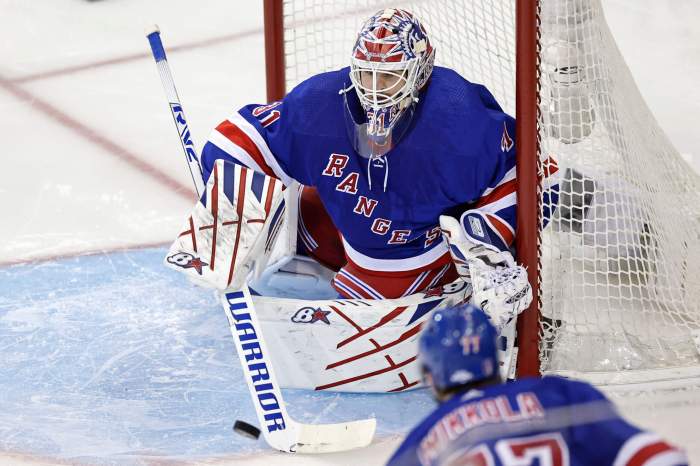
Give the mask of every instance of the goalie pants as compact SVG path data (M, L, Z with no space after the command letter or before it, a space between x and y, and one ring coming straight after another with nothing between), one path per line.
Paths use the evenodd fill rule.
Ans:
M391 272L367 270L349 261L344 252L340 234L327 213L314 187L302 186L299 197L298 239L297 249L299 253L304 253L323 265L336 272L332 284L342 298L375 299L391 299L417 293L449 283L457 279L457 274L449 253L447 253L428 266L412 270Z

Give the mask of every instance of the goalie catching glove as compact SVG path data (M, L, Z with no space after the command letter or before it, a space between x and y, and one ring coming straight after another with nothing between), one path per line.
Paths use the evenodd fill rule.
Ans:
M483 214L478 211L471 210L464 213L459 220L446 215L440 216L440 225L444 237L449 246L450 252L458 273L461 278L472 285L473 293L473 303L483 309L490 317L493 323L500 332L508 322L528 307L532 300L532 291L525 268L516 264L510 252L500 250L489 242L488 230L485 226Z
M201 199L195 206L182 231L172 245L164 262L167 266L183 273L197 285L223 290L230 288L239 288L245 281L257 260L259 270L265 265L284 220L283 184L278 180L242 166L223 160L217 160Z

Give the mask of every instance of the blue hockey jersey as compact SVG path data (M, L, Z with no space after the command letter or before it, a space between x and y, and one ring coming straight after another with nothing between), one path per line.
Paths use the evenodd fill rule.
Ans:
M486 88L469 82L450 69L435 67L428 87L422 93L410 129L400 142L384 157L370 161L355 152L346 131L344 97L338 92L349 85L348 68L317 75L301 83L281 101L265 105L248 105L216 127L203 150L202 161L206 179L218 157L231 160L280 179L287 185L293 180L316 188L325 208L341 234L348 260L367 270L394 272L426 267L448 253L439 231L439 215L477 208L483 213L483 225L498 247L505 250L513 244L515 223L515 121L504 112ZM357 98L352 90L348 96Z
M453 398L442 404L413 430L388 462L388 466L441 465L598 465L684 465L688 462L684 452L668 444L657 435L637 428L620 417L615 408L600 392L587 383L556 377L524 379L471 392Z

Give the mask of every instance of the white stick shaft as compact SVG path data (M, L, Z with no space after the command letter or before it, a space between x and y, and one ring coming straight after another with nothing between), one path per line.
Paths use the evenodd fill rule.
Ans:
M198 197L201 197L204 191L203 173L200 161L191 137L191 133L186 120L174 82L157 26L149 30L147 34L153 55L156 62L162 85L169 103L170 110L179 135L182 147L188 166Z

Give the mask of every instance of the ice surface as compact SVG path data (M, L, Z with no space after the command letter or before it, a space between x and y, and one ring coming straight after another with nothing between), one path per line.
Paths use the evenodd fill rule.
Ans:
M195 288L159 265L165 249L119 250L171 242L192 204L189 179L142 29L158 22L195 140L200 148L208 131L230 112L244 104L265 101L262 23L262 1L111 0L0 0L0 56L0 123L3 133L0 179L0 317L0 464L19 464L27 461L112 464L151 464L194 459L241 464L381 464L396 443L382 441L363 452L302 459L266 455L263 443L246 441L231 434L234 419L254 420L223 314L212 294ZM610 25L650 107L674 143L696 168L700 166L698 119L700 112L700 30L696 25L700 4L695 0L603 0ZM287 391L291 414L305 423L377 416L380 438L403 433L432 406L425 392L387 395L343 395ZM645 391L611 394L633 420L688 448L694 461L700 461L696 424L700 414L700 393L692 388L679 392L652 387ZM149 164L151 171L135 166L133 159ZM56 259L92 251L98 255Z
M236 418L255 423L255 413L234 350L226 319L213 293L196 288L177 273L163 270L165 248L82 257L0 269L0 350L3 356L0 371L0 450L20 451L93 464L139 464L148 456L182 459L257 452L268 449L262 440L256 443L233 434L231 428ZM374 417L378 418L378 436L399 435L429 412L433 404L425 390L389 395L328 394L298 390L284 390L291 416L304 423L335 422Z

